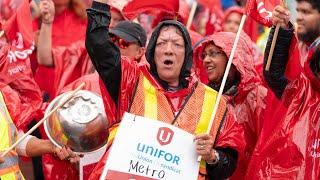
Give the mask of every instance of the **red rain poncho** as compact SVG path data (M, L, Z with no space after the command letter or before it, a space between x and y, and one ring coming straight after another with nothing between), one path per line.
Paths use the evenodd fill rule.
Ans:
M300 76L290 83L287 86L282 96L282 100L288 109L285 115L277 118L278 123L268 135L265 139L262 139L254 154L247 173L247 179L267 179L271 178L288 179L299 179L314 180L320 178L320 135L319 131L320 115L320 80L315 77L309 66L311 53L309 53L309 60L305 63L304 72L300 74Z
M41 89L49 93L50 99L51 100L56 96L63 87L75 80L83 75L88 74L92 66L91 65L86 52L84 42L86 26L87 20L79 17L70 9L66 9L58 15L56 15L53 23L52 30L52 50L54 65L53 67L47 67L40 64L37 69L35 74L35 78ZM38 31L39 22L34 20L34 28Z
M24 0L20 6L16 9L15 13L10 19L3 23L1 25L0 29L4 30L6 38L8 42L1 47L0 54L0 76L1 88L8 86L4 91L8 90L12 92L10 96L5 96L7 106L14 122L18 129L26 130L27 126L32 119L38 116L37 112L41 105L42 101L39 88L33 78L30 63L30 55L34 49L33 42L33 36L31 18L30 9L28 0Z
M78 16L70 9L65 9L64 11L57 15L55 17L52 28L52 55L54 63L54 67L48 67L40 65L38 67L35 74L35 78L41 89L49 93L50 100L52 100L55 96L59 94L63 87L80 77L92 71L92 66L86 51L84 42L86 26L86 19L83 19ZM43 168L45 179L77 179L79 174L77 169L68 162L58 160L49 155L45 155L43 158ZM37 26L39 22L35 20L34 25ZM42 133L43 137L47 136ZM60 170L64 168L64 172Z
M67 92L76 89L80 84L84 82L85 84L85 86L81 89L85 90L88 90L96 93L100 95L102 94L100 88L101 88L99 84L100 84L100 80L99 76L97 72L95 72L81 77L68 85L62 89L61 94L65 92ZM106 104L109 106L106 106L105 104L105 111L108 118L109 119L116 119L116 107L114 103L112 103L112 98L106 93L104 93L105 95L101 97L103 98L105 102L110 102Z
M121 101L120 109L119 111L122 115L129 105L129 101L132 95L125 92L132 92L135 83L131 82L136 82L139 76L139 73L142 73L142 71L150 76L150 78L155 79L148 73L147 66L140 66L140 68L133 68L132 64L130 64L128 60L121 60L122 64L122 75L121 92L127 94L126 96L122 96ZM243 131L242 127L234 121L235 117L231 114L227 116L227 117L218 137L216 146L223 147L231 147L238 150L238 151L242 151L244 146L241 138L238 137L243 137L242 135ZM101 159L89 179L95 179L99 178L102 172L108 156L109 151L108 150L102 159ZM163 89L155 80L152 84L156 86L156 88ZM189 87L190 88L195 81L191 81ZM109 94L105 91L102 91L104 95ZM228 109L233 112L232 106ZM105 101L105 105L109 103ZM116 122L108 122L113 124ZM102 88L105 85L101 84ZM180 96L183 94L182 92Z
M59 94L63 87L64 87L75 80L84 75L88 74L93 71L93 67L90 60L86 50L84 46L84 42L85 41L81 40L74 43L69 46L62 46L56 47L52 49L53 58L54 62L55 76L54 82L55 96Z
M50 173L54 176L56 174L58 179L79 179L78 175L79 175L78 171L73 165L68 162L55 159L50 155L43 155L46 160L46 170L47 168L48 170L49 166L52 166ZM96 73L89 74L81 77L68 85L61 90L61 94L67 92L71 91L78 87L81 83L85 82L85 86L81 89L84 90L88 90L96 93L100 95L101 95L99 83L99 75L95 72ZM84 175L83 179L88 179L89 175L91 174L95 164L83 167L83 174ZM51 176L50 179L55 179L55 177ZM61 171L61 169L65 169L68 171ZM63 174L67 174L64 177ZM54 166L50 165L54 164Z
M245 132L245 136L244 143L246 143L246 148L244 154L239 154L238 165L236 171L232 177L239 180L245 176L246 171L250 157L262 128L262 123L268 120L270 116L266 114L270 113L271 109L267 106L273 98L273 93L263 86L262 81L256 71L253 63L254 53L250 38L243 32L240 37L233 61L233 64L241 75L241 79L239 84L237 87L237 92L230 96L225 96L229 99L229 103L234 106L237 119L244 126ZM198 68L197 73L201 79L205 79L208 77L202 64L202 60L199 59L199 55L204 49L205 45L209 42L214 42L214 44L222 49L228 57L230 56L236 34L228 32L219 32L204 39L200 45L195 48L195 56Z
M16 61L11 61L8 56L9 52L13 52L18 49L9 45L5 45L7 46L2 47L0 53L0 82L12 88L12 91L16 91L11 95L5 98L9 101L6 101L7 107L9 108L10 114L14 122L18 129L26 130L27 126L33 118L39 117L38 116L37 112L42 104L42 100L39 87L34 80L32 75L29 56L27 54L25 59L20 59L17 57Z

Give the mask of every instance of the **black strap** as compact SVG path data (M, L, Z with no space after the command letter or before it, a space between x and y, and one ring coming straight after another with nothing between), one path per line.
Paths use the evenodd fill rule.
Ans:
M198 83L197 81L192 89L191 93L187 96L185 101L177 114L171 124L173 125L176 121L179 116L187 103L188 102L190 98L193 94L198 84Z
M140 75L137 82L135 85L133 95L131 101L130 99L130 104L128 110L128 112L131 112L131 108L133 104L133 101L135 97L137 92L137 88L139 84L140 80L140 76L141 77Z

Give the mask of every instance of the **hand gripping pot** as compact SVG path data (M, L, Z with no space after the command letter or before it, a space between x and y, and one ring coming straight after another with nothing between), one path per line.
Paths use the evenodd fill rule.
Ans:
M96 94L86 90L79 90L74 96L71 100L60 108L45 120L44 125L45 131L50 140L57 146L61 147L65 145L71 148L74 152L79 153L89 153L97 150L102 147L107 143L108 135L108 123L104 109L102 98ZM62 99L66 98L71 91L58 96L50 103L45 112L47 114L54 108L60 104L61 104Z

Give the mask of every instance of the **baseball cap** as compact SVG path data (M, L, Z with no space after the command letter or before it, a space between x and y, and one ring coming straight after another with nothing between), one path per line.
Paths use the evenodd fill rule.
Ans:
M114 28L110 29L110 33L119 37L123 39L128 42L135 42L139 43L140 46L143 47L146 45L147 38L145 30L144 30L140 24L134 22L128 21L122 21L118 23Z

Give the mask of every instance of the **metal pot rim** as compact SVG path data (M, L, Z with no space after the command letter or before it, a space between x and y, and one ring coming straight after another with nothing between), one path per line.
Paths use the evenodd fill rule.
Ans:
M61 94L54 98L49 104L45 111L45 116L51 111L53 107L56 103L59 100L64 96L65 96L71 93L71 91L69 91ZM45 119L44 124L44 129L46 134L51 142L56 146L60 148L62 148L62 146L57 143L54 139L49 132L48 125L47 126L48 120L48 119L50 116ZM105 145L97 149L90 152L76 152L74 153L81 154L91 154L95 153L104 148L107 146L107 142ZM80 90L74 95L74 97L80 93L84 93L89 90ZM95 94L96 96L96 93L90 91L88 92Z

